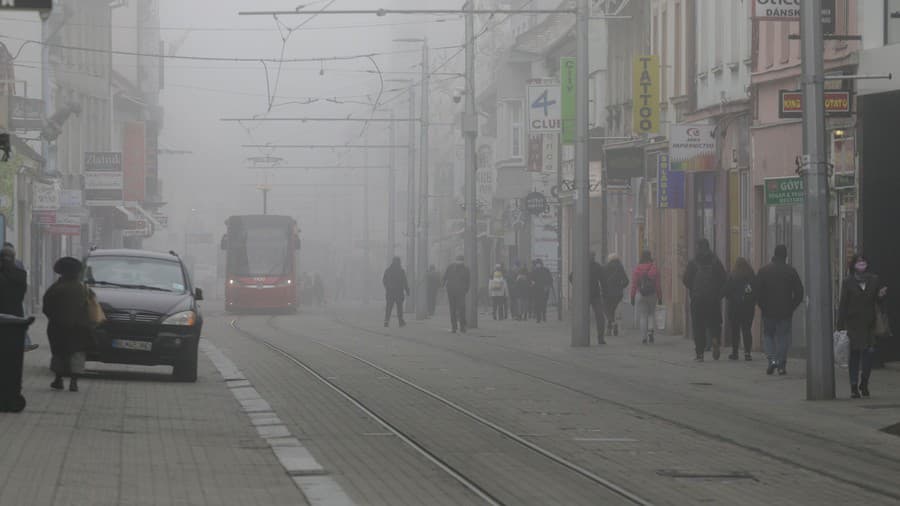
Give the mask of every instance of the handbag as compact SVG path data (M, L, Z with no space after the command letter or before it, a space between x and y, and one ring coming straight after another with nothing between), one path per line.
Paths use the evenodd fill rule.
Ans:
M882 310L879 307L876 311L876 317L874 331L874 335L877 337L888 337L892 335L889 319L887 314Z
M101 306L97 300L96 295L92 290L86 288L87 292L87 301L88 319L91 325L95 327L98 326L106 321L106 316Z

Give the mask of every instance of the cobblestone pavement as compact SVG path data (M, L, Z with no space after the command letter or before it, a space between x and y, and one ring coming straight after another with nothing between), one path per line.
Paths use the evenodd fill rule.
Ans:
M210 361L201 355L198 383L177 383L170 379L170 368L135 367L89 363L89 376L80 381L80 393L50 391L49 350L39 324L31 333L41 348L25 355L24 392L29 404L21 414L0 414L0 506L87 505L307 505L303 495L282 468L269 446L262 440Z

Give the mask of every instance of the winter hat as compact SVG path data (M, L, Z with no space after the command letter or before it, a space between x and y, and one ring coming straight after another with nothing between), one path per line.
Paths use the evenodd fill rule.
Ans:
M54 265L54 272L61 276L76 276L82 272L82 263L78 259L71 257L62 257Z

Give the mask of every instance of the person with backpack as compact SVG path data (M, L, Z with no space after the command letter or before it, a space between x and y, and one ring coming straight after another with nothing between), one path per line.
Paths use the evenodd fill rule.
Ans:
M756 285L757 304L761 310L763 321L764 344L768 362L766 373L770 376L777 368L779 376L786 374L786 362L791 343L792 318L794 312L804 299L804 287L797 271L787 263L787 248L784 244L775 247L773 261L759 270Z
M744 354L745 361L752 361L752 334L751 330L754 317L756 302L754 287L756 277L752 267L745 258L739 257L735 262L733 269L728 275L724 288L724 295L726 303L732 346L732 352L728 360L738 360L738 353L740 348L741 338L743 338Z
M489 282L489 293L492 303L492 311L494 320L498 319L502 320L506 318L506 301L509 294L508 286L498 263L497 269L494 273L492 278Z
M712 343L713 360L718 360L720 356L720 343L722 322L721 305L723 289L726 279L726 272L722 263L711 249L707 239L702 238L697 241L695 258L688 263L682 279L684 286L689 290L693 336L695 345L695 362L703 362L706 348L707 336L709 336Z
M607 324L607 333L614 336L618 336L618 325L616 319L617 309L623 298L623 293L630 283L627 273L618 255L613 253L608 256L605 268L605 285L603 301Z
M641 253L640 263L635 267L632 277L632 282L630 296L632 304L635 308L642 337L642 344L654 344L655 313L656 305L662 303L660 280L660 273L654 262L650 251L646 250Z

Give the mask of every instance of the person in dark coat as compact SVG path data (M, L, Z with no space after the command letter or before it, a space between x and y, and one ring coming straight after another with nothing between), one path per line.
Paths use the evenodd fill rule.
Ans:
M744 349L744 358L747 362L752 360L752 323L754 318L756 303L755 293L753 288L756 283L756 277L752 267L746 259L739 257L735 262L733 270L729 273L723 290L726 303L732 346L732 352L729 356L729 360L737 360L742 337Z
M325 302L325 295L324 284L322 279L319 273L315 273L313 280L313 291L317 306L324 306Z
M594 312L596 325L598 332L598 344L602 345L606 344L605 337L605 329L604 322L606 311L605 305L606 291L606 267L596 261L596 254L592 250L591 255L591 261L589 267L589 301L592 311ZM570 284L574 284L574 273L570 272L568 278Z
M605 287L603 300L607 324L607 333L614 336L618 336L619 331L616 317L617 309L624 296L624 291L629 285L630 281L625 269L618 255L614 253L608 256L605 268Z
M846 331L850 342L850 356L848 365L852 399L870 395L869 386L875 343L874 329L879 305L887 295L887 287L881 284L878 276L869 272L868 261L864 256L857 254L849 261L849 274L842 284L838 314L837 329Z
M0 250L0 313L21 317L24 317L24 301L27 290L27 272L22 262L17 259L14 246L7 241ZM33 351L40 346L31 342L30 336L26 331L24 347L25 351Z
M534 315L537 323L546 322L547 308L548 299L553 285L553 278L551 273L543 264L542 259L536 259L533 263L533 268L531 274L532 302Z
M80 280L83 264L77 259L70 257L63 257L55 263L53 271L61 276L45 293L43 299L43 311L48 319L47 332L52 354L51 366L56 376L50 387L60 391L63 387L63 377L70 377L69 389L74 392L78 390L78 376L84 371L85 351L90 345L92 333L88 310L89 291Z
M450 308L451 330L454 334L459 330L464 333L467 331L466 315L466 295L470 287L470 270L464 265L464 256L460 255L456 258L456 262L449 265L442 279L442 286L446 288Z
M395 256L392 261L391 265L385 270L383 277L383 283L385 290L386 306L385 311L384 326L388 327L393 308L396 304L396 311L400 327L405 327L405 321L403 315L403 308L404 296L409 294L409 287L405 271L401 266L401 262L400 258Z
M777 368L779 375L786 374L787 356L791 346L792 317L794 312L804 299L804 288L799 275L793 267L787 263L787 248L784 244L775 247L774 256L771 262L758 271L756 288L757 304L762 311L764 343L768 361L766 373L771 375Z
M689 289L691 309L692 327L695 346L695 361L703 363L706 346L707 336L711 339L713 350L713 359L718 360L720 353L720 343L722 322L721 307L722 291L726 278L726 272L722 263L711 249L707 239L698 239L696 247L696 255L688 264L683 277L683 284Z

